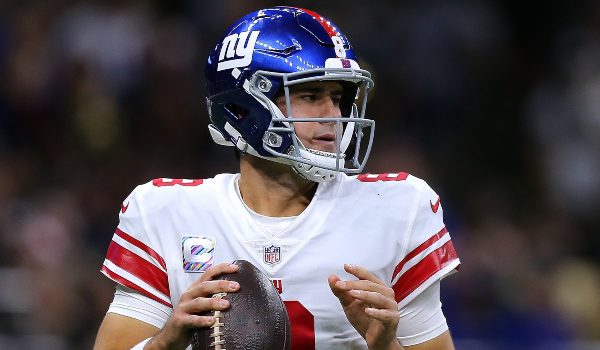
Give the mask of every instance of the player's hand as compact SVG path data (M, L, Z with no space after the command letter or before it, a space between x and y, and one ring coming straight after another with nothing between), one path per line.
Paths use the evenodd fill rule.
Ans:
M212 294L223 292L236 292L239 288L239 283L222 280L212 280L217 276L224 273L233 273L237 271L239 267L237 265L225 263L214 266L206 270L199 279L194 282L182 295L172 314L160 332L155 336L151 340L144 348L148 350L158 349L183 350L191 343L194 328L211 327L215 321L214 317L210 316L202 316L198 314L214 310L225 310L230 306L227 300L216 298L212 298Z
M393 289L388 286L365 268L346 264L344 267L345 271L357 277L358 280L343 281L336 275L329 276L328 280L330 288L341 304L348 320L366 341L369 349L402 349L396 338L396 332L399 320L399 315Z

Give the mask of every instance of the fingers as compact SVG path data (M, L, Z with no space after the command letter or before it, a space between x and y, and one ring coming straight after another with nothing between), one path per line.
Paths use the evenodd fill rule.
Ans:
M211 297L218 293L232 293L239 290L239 283L231 281L219 280L215 280L213 281L204 281L193 289L186 292L186 299L185 301L182 295L182 302L186 302L186 313L198 313L211 310L222 310L221 306L228 307L228 302L220 298ZM190 298L191 294L198 295L196 298Z
M347 272L352 274L358 278L358 280L354 280L340 281L336 282L336 286L341 289L348 291L353 289L369 291L381 293L387 297L394 298L394 293L392 289L386 286L384 282L378 278L369 271L362 267L347 264L343 267Z
M374 292L361 290L352 289L347 293L354 298L361 301L370 308L382 310L391 310L397 313L397 305L394 299L388 297L378 292Z
M213 316L201 315L213 311L220 311L228 309L230 305L229 301L224 299L210 296L219 293L231 293L239 290L239 283L231 281L221 280L204 281L183 293L179 303L175 309L172 317L176 317L179 327L188 328L207 327L212 325L215 321ZM196 297L191 296L196 295Z
M337 284L342 282L340 278L335 275L331 275L328 279L329 286L335 296L339 299L342 306L344 307L352 303L355 299L349 294L347 289L343 288L343 283L340 285Z
M182 348L187 347L191 340L191 335L190 330L199 328L210 327L216 322L216 318L211 314L202 314L214 310L224 310L230 307L229 301L218 298L199 297L194 299L180 302L176 307L158 336L163 344L167 344L167 348Z
M230 307L229 301L212 296L218 293L230 293L238 291L240 287L238 283L233 281L219 280L215 280L216 277L225 273L234 273L239 270L239 266L227 263L222 263L209 268L182 294L169 319L159 334L152 339L158 339L169 348L183 348L189 344L191 340L191 336L190 329L209 327L213 325L216 321L215 317L208 313L212 311L220 311L225 310Z
M180 327L188 328L199 327L206 327L211 325L215 322L213 317L200 315L215 310L225 310L230 306L228 301L220 298L213 298L212 296L218 293L230 293L238 291L240 287L239 283L234 281L220 280L213 280L218 276L224 273L234 273L239 270L239 266L227 263L223 263L214 266L206 270L201 277L197 280L181 295L179 304L173 314L179 315L178 321Z
M239 266L227 263L221 263L208 269L195 281L189 287L181 296L181 300L189 300L203 296L210 296L216 293L237 291L239 285L234 282L229 283L228 281L214 280L218 276L225 273L234 273L238 271Z
M370 307L365 308L365 313L375 319L388 324L397 324L399 319L399 315L396 309L390 310L392 309L378 309Z
M194 294L200 296L211 296L218 293L225 293L236 292L240 287L239 283L235 281L219 280L212 280L210 281L204 281L194 287L190 290L190 294Z
M211 316L189 315L185 321L186 323L186 328L190 329L211 327L216 321L215 317Z
M196 285L208 280L212 280L216 277L224 273L233 273L238 271L239 266L234 264L225 262L226 263L221 263L213 266L209 268L195 281L191 284L190 288L192 288Z
M374 275L374 274L365 268L360 266L348 264L344 264L344 270L358 278L360 280L365 280L373 282L380 285L385 285L385 283Z
M393 289L385 285L382 280L376 277L373 273L362 267L346 264L343 269L360 279L354 280L343 281L338 277L334 275L330 276L328 280L331 290L338 298L343 305L347 305L356 300L361 301L366 305L379 309L388 309L397 311L397 306Z
M205 327L209 327L213 325L216 319L211 315L199 315L199 313L217 310L221 311L227 309L229 306L229 302L225 300L213 298L198 298L193 301L188 303L190 305L180 305L178 314L172 314L179 316L177 320L178 326L184 329L188 329ZM192 310L197 310L194 312L190 311Z

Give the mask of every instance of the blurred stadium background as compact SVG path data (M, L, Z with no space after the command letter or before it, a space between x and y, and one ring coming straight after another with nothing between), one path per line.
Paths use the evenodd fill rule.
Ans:
M368 166L368 172L405 171L426 179L441 195L448 225L463 263L461 271L443 282L444 305L458 349L600 349L600 78L600 3L596 1L368 1L287 2L319 11L344 29L377 82L368 113L378 121L373 155ZM200 178L237 170L232 151L213 144L207 133L203 73L206 55L231 21L254 9L279 4L273 1L90 1L55 0L51 1L0 1L0 349L33 349L66 350L90 348L113 291L113 285L98 272L115 226L121 200L138 184L157 177Z

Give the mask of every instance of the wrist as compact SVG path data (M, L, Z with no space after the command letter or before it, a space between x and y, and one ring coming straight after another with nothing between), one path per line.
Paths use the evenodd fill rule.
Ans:
M372 346L374 347L369 346L369 350L404 350L404 347L402 347L396 337L395 339L388 344L386 345L382 345Z
M143 348L139 348L139 350L185 350L189 346L191 342L191 336L189 340L178 339L174 339L170 338L162 330L154 336L145 340L146 342ZM134 348L136 349L131 350L138 350L138 348Z

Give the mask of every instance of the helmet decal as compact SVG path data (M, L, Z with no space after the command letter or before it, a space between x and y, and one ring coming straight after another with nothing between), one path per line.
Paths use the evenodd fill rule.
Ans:
M223 40L218 60L217 71L248 66L252 62L252 58L254 50L259 33L259 31L253 31L251 32L247 31L239 34L235 33L228 36ZM235 57L241 57L239 58L231 59Z

